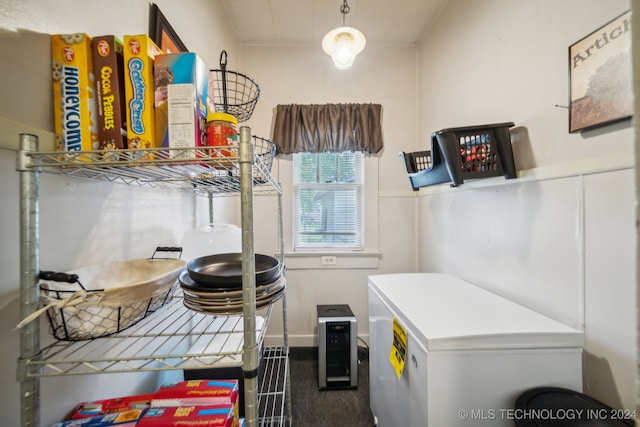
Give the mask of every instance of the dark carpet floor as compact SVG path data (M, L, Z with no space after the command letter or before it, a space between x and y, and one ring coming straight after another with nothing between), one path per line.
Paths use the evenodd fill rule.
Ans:
M338 426L359 427L372 427L374 424L369 405L369 386L368 349L358 347L358 388L354 390L328 390L318 391L318 367L317 348L296 347L290 349L291 406L292 414L292 425L298 427L334 427Z

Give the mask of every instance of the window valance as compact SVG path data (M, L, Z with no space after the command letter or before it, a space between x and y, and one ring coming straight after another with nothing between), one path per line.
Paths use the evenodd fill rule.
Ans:
M318 104L304 105L291 104L287 105L277 105L273 139L277 149L277 154L290 154L300 152L333 152L356 151L373 154L379 152L383 147L381 124L381 104Z

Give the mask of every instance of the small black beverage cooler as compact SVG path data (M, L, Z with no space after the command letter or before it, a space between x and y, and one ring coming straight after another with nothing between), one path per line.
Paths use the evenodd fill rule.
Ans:
M356 389L358 384L357 347L357 321L348 305L317 305L318 321L318 378L319 390L340 389Z

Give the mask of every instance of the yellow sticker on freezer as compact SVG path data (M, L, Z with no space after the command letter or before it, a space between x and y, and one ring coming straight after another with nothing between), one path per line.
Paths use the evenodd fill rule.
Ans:
M393 341L389 358L399 380L401 377L405 363L407 351L407 331L395 317L393 320Z

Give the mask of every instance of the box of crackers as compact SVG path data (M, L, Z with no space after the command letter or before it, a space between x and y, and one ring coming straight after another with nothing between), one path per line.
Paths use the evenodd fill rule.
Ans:
M147 409L134 409L129 411L117 412L94 417L68 420L53 424L51 427L109 427L113 426L122 427L136 427L146 410Z
M162 147L177 148L190 148L206 145L207 94L209 83L209 72L203 61L193 52L167 54L156 56L154 63L155 87L155 98L156 134L157 138L162 140ZM195 157L194 151L186 151L182 153L177 153L175 157Z
M239 389L239 382L236 378L226 380L189 380L163 384L154 394L151 403L151 407L160 407L190 405L205 405L228 404L235 406L237 404Z
M95 76L99 146L99 149L112 150L127 148L127 135L124 78L124 59L123 55L124 49L122 41L113 35L94 37L92 41L92 54Z
M139 427L163 427L186 426L195 426L236 427L240 424L234 414L232 406L228 405L186 405L186 406L150 408L140 420L137 425Z
M143 394L141 395L135 395L99 400L82 402L76 406L70 419L92 418L93 417L139 409L145 409L149 408L153 394Z
M54 124L56 139L56 149L65 151L98 150L97 107L95 92L94 75L91 48L91 37L83 33L75 34L56 34L51 36L51 44L54 114Z
M148 35L129 35L124 37L125 98L128 145L129 149L157 148L161 146L160 140L156 140L154 122L154 84L153 63L155 56L163 53Z

